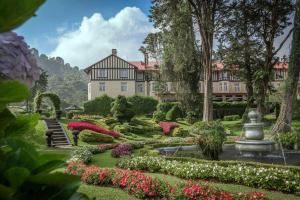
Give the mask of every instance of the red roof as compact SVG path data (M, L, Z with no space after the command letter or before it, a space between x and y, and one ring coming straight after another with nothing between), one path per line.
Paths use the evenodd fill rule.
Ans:
M153 61L149 61L147 67L145 63L146 62L140 61L129 61L129 63L135 66L140 70L158 70L159 64L158 62Z

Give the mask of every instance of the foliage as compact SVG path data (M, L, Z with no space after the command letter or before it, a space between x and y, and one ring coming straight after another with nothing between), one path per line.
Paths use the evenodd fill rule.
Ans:
M120 144L113 149L111 154L112 156L113 157L117 157L115 158L121 157L126 155L130 155L132 152L133 148L131 144L129 144L123 143L125 144Z
M94 124L86 122L70 122L67 124L67 128L71 130L76 130L80 131L85 130L89 130L100 133L107 135L109 135L115 138L120 137L120 134L113 131L108 130L100 127Z
M0 98L0 157L1 155L0 172L0 189L2 199L57 199L68 199L77 196L85 199L84 195L77 194L76 191L80 184L79 179L73 176L68 176L58 172L53 173L54 170L62 166L64 162L56 160L51 160L44 156L41 156L34 148L34 146L22 140L20 136L32 132L37 123L38 119L38 115L20 115L17 117L12 114L6 107L7 103L19 101L26 98L28 94L28 89L23 85L15 81L0 81L0 93L2 94ZM7 85L15 93L3 93L2 88Z
M157 104L157 111L160 111L166 113L170 110L176 105L178 105L178 102L159 102L161 103Z
M191 158L186 162L168 160L162 157L147 157L137 157L122 159L118 164L119 167L128 169L141 170L164 173L187 179L196 179L194 180L203 179L207 180L209 179L227 182L242 184L250 187L266 189L292 193L299 193L300 189L300 175L299 171L294 171L284 167L279 168L272 166L268 167L258 164L255 166L240 162L235 164L231 164L230 167L224 166L218 162L211 163L206 161L202 163L190 162Z
M171 121L176 121L176 119L182 117L182 111L179 107L178 105L174 105L167 113L166 116L166 120Z
M190 112L187 112L186 120L189 124L193 124L194 123L197 121L197 117L196 112L192 111L188 111Z
M185 137L189 136L189 134L188 130L184 129L181 127L177 127L175 128L174 128L172 132L172 136L177 137Z
M132 109L132 104L128 103L126 98L123 96L119 95L112 104L111 113L113 113L113 116L118 119L118 121L122 123L123 122L128 122L133 118L135 114Z
M190 182L182 182L177 185L179 186L175 188L171 187L169 183L158 179L147 176L141 172L135 171L117 169L111 168L103 169L96 166L85 166L81 163L72 162L68 165L66 172L73 175L79 175L84 183L102 186L112 186L124 189L133 195L140 199L180 199L187 200L192 199L215 198L224 199L230 196L230 199L234 200L243 198L244 200L257 199L265 199L264 193L260 192L255 192L252 194L242 194L244 193L235 194L229 193L225 191L202 184L189 181Z
M51 93L39 93L38 91L37 95L34 100L34 109L35 111L39 111L41 108L41 106L43 98L47 98L50 99L55 109L55 111L60 111L60 106L61 102L59 96L57 94Z
M164 121L166 117L166 113L161 111L155 111L153 114L153 119L157 122Z
M127 101L132 104L132 108L135 114L139 115L140 114L146 114L153 113L155 110L158 103L159 102L152 97L148 96L143 96L135 95L133 96L127 97Z
M113 137L108 135L101 134L94 132L86 130L82 131L79 135L81 140L88 143L97 143L95 142L102 143L112 143L113 141Z
M0 32L6 32L11 30L14 29L22 24L31 17L35 15L35 11L39 8L38 7L44 3L44 0L37 0L39 1L34 0L30 0L22 2L16 1L18 0L5 1L1 0L0 3L0 14L1 12L0 19ZM19 6L16 8L15 4ZM15 10L12 13L11 10Z
M91 162L92 158L92 149L90 147L86 146L87 147L81 147L76 149L71 152L71 157L68 162L80 162L87 163Z
M239 115L227 115L226 117L225 115L223 119L226 121L233 121L240 120L241 119Z
M244 113L247 106L247 103L245 102L214 102L214 114L215 118L221 119L225 116L230 115L237 115L242 116Z
M103 96L97 97L93 100L88 101L83 104L84 109L84 113L89 114L95 114L99 115L106 116L110 114L111 105L114 100L113 98L108 96L105 93Z
M198 122L193 125L192 129L192 133L198 136L196 140L204 156L206 156L209 158L214 159L218 159L218 155L222 150L222 146L226 138L225 131L224 127L220 121L214 121L210 122Z
M279 134L275 136L275 139L282 144L284 148L289 149L294 149L295 145L299 145L297 146L300 147L300 134L299 130L295 130L293 131L292 131L284 133L277 133Z

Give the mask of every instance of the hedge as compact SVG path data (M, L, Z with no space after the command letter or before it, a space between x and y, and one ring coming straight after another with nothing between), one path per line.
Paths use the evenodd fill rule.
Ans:
M135 113L135 114L139 115L144 114L152 114L156 109L156 107L158 103L158 101L152 97L148 96L145 96L135 95L133 96L127 97L127 101L132 104L132 108Z
M99 133L87 130L82 131L79 135L80 139L84 142L91 143L102 143L100 142L107 143L112 143L113 141L113 137L108 135L106 135Z
M84 112L84 113L89 114L96 115L94 114L99 115L106 116L110 114L111 105L114 100L114 98L110 97L105 94L103 96L97 97L93 100L88 101L83 104Z
M241 119L242 118L238 115L226 115L228 116L224 116L224 120L227 121L233 121Z

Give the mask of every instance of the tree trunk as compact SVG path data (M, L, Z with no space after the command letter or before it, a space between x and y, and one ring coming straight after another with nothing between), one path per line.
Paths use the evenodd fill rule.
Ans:
M213 120L213 109L212 92L213 88L212 87L212 66L211 61L207 63L205 68L204 71L204 95L203 114L203 121L209 121Z
M300 67L300 16L299 18L300 12L300 5L299 0L297 1L296 12L294 22L294 30L293 37L292 46L289 65L288 72L288 77L286 81L286 83L284 97L283 101L281 105L280 113L274 126L272 130L273 133L280 132L287 132L291 130L292 110L294 102L296 98L297 92L297 87L299 79Z

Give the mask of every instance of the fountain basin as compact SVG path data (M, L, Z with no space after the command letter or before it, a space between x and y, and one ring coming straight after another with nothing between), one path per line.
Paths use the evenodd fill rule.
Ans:
M275 142L267 140L240 140L235 142L235 146L236 150L240 152L241 154L249 152L258 153L269 153L275 149Z
M246 123L245 125L244 123L245 133L245 138L249 140L262 140L264 137L263 129L264 123Z

